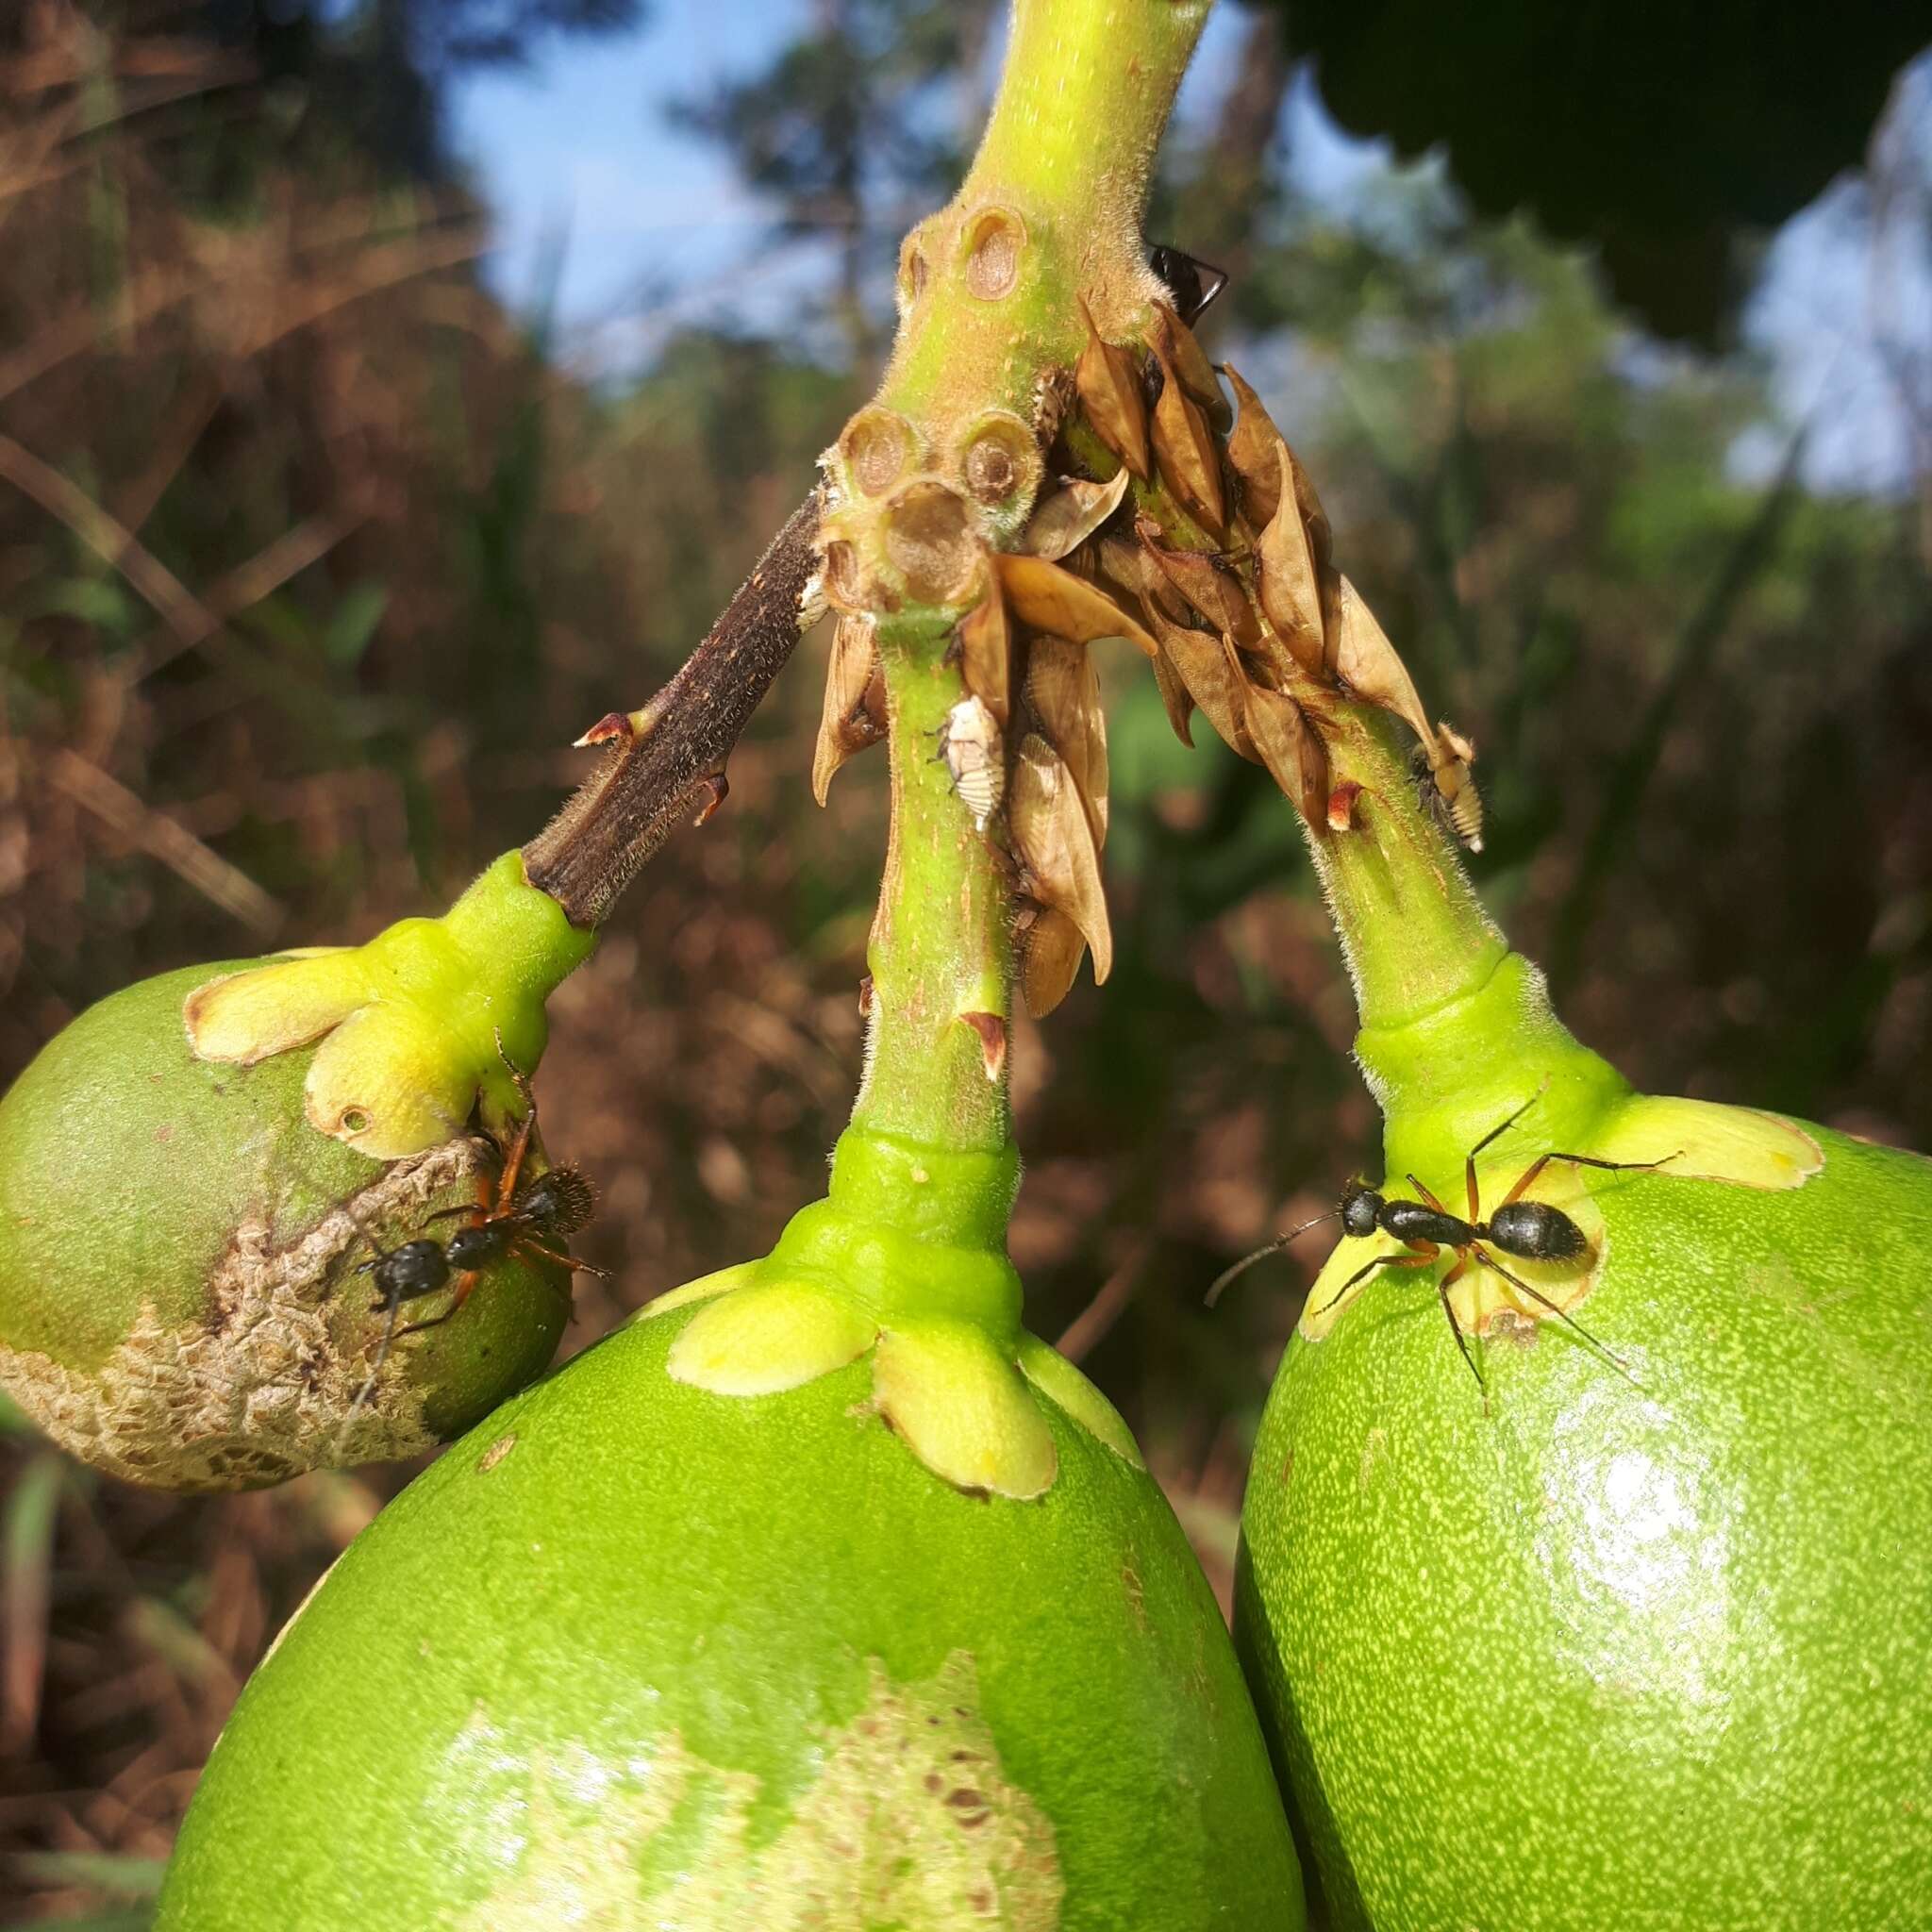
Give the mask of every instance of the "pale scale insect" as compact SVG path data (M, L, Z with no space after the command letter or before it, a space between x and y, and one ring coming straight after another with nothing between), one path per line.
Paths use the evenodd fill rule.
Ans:
M973 817L975 829L982 832L1001 803L1005 792L1006 774L1002 733L991 710L976 694L969 694L951 708L939 732L939 755L946 765L954 790Z

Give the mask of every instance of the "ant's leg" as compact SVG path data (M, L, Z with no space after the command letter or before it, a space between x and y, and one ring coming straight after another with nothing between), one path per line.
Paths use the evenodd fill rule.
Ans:
M461 1307L474 1290L479 1277L479 1270L469 1270L459 1276L450 1305L440 1314L398 1330L399 1337L419 1333L446 1323Z
M1520 1119L1541 1097L1548 1083L1547 1075L1542 1087L1506 1119L1487 1134L1470 1150L1465 1158L1465 1171L1469 1221L1474 1224L1481 1222L1480 1198L1475 1168L1476 1158ZM1514 1200L1517 1196L1513 1191L1507 1199Z
M372 1396L395 1338L399 1307L402 1296L391 1290L383 1301L372 1306L372 1310L387 1306L387 1319L382 1339L368 1374L358 1389L336 1434L337 1445L345 1441L349 1430Z
M1374 1257L1356 1272L1315 1313L1324 1313L1378 1267L1413 1267L1426 1265L1438 1257L1441 1250L1433 1243L1418 1244L1420 1251L1412 1253L1392 1253Z
M1481 1262L1571 1328L1603 1359L1634 1387L1640 1387L1624 1363L1589 1330L1540 1291L1501 1265L1487 1248L1475 1247L1471 1251Z
M519 1238L513 1245L512 1251L535 1256L574 1272L588 1272L603 1279L609 1279L611 1271L574 1257L566 1252L556 1251L542 1245L533 1238L526 1235Z
M1681 1157L1682 1150L1677 1150L1671 1155L1649 1161L1636 1162L1613 1161L1574 1154L1557 1152L1546 1153L1536 1159L1512 1187L1501 1205L1510 1205L1520 1198L1551 1162L1557 1162L1609 1171L1651 1171Z
M1439 1298L1463 1359L1477 1382L1486 1412L1488 1407L1487 1385L1449 1299L1449 1291L1465 1274L1470 1264L1470 1254L1459 1254L1455 1263L1437 1282Z
M508 1058L500 1028L494 1030L499 1055L525 1106L525 1114L520 1122L505 1158L494 1201L486 1193L484 1203L486 1212L501 1215L508 1210L513 1200L522 1168L537 1122L537 1109L534 1092L529 1077Z
M1470 1150L1466 1158L1470 1163L1528 1111L1541 1096L1542 1089L1540 1090L1486 1135Z
M505 1159L493 1198L487 1195L483 1205L487 1214L500 1216L509 1211L536 1121L535 1103L529 1103L526 1113L519 1124Z
M1413 1174L1409 1174L1405 1176L1425 1205L1451 1220L1455 1218L1438 1197Z
M480 1215L486 1219L490 1216L495 1204L495 1190L487 1176L479 1175L477 1179L477 1201L473 1205L461 1205L436 1210L423 1218L425 1224L438 1221L461 1215Z

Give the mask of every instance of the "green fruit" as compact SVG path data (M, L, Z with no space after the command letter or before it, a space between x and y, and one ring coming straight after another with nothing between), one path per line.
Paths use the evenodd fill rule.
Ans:
M397 1341L364 1401L386 1326L368 1275L355 1271L374 1252L424 1233L431 1213L475 1201L477 1176L494 1171L487 1146L464 1135L387 1167L316 1131L304 1117L304 1084L314 1052L303 1048L237 1067L196 1058L182 1025L183 1001L216 975L261 962L195 967L143 981L90 1008L47 1045L0 1104L0 1386L54 1441L86 1462L125 1480L173 1490L219 1490L273 1484L311 1467L411 1455L466 1427L550 1360L568 1312L561 1271L510 1260L495 1264L454 1320Z
M1324 1306L1386 1239L1340 1242L1282 1364L1257 1444L1245 1507L1236 1632L1335 1925L1560 1932L1632 1923L1700 1932L1868 1932L1932 1924L1932 1169L1921 1158L1739 1109L1639 1098L1548 1018L1533 971L1511 956L1476 991L1362 1036L1363 1060L1388 1113L1390 1183L1412 1174L1462 1214L1462 1154L1520 1105L1528 1110L1482 1158L1481 1200L1491 1209L1536 1155L1553 1149L1663 1163L1647 1174L1546 1168L1527 1196L1563 1205L1592 1242L1583 1263L1510 1263L1612 1355L1484 1269L1453 1292L1460 1326L1479 1333L1486 1400L1449 1334L1431 1269L1380 1271L1333 1307Z
M722 1395L666 1368L680 1341L738 1296L783 1325L773 1285L801 1269L793 1260L731 1272L612 1336L501 1410L424 1475L349 1549L249 1685L207 1770L171 1865L158 1924L168 1932L422 1928L865 1928L1297 1927L1303 1923L1294 1857L1256 1723L1214 1602L1159 1491L1137 1463L1053 1400L1038 1400L1056 1470L1037 1501L960 1490L932 1474L881 1418L883 1363L868 1353L776 1394ZM824 1203L800 1219L813 1242L840 1214ZM1070 1399L1104 1409L1074 1371L1059 1364ZM894 1232L875 1227L874 1259L892 1274ZM971 1274L958 1253L940 1252L935 1275Z

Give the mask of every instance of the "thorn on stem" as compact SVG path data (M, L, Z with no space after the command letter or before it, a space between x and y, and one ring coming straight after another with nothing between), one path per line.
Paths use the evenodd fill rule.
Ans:
M1326 812L1326 821L1330 829L1339 832L1348 831L1354 827L1357 804L1363 788L1356 781L1348 780L1337 787L1329 796Z
M1004 1070L1008 1047L1008 1030L1005 1019L989 1011L959 1012L956 1017L974 1029L979 1040L985 1074L990 1082L997 1083Z
M627 714L612 710L603 716L574 741L574 748L588 748L616 740L629 740L634 734L631 719Z
M693 791L703 797L696 818L692 822L694 827L701 827L712 818L724 802L729 793L729 784L724 772L721 770L698 780Z

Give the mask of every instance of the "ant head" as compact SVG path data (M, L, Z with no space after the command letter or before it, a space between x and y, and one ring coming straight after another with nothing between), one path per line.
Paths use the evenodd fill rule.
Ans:
M1359 1179L1351 1182L1343 1193L1339 1211L1343 1229L1348 1236L1360 1238L1375 1232L1377 1214L1384 1204L1382 1195Z

